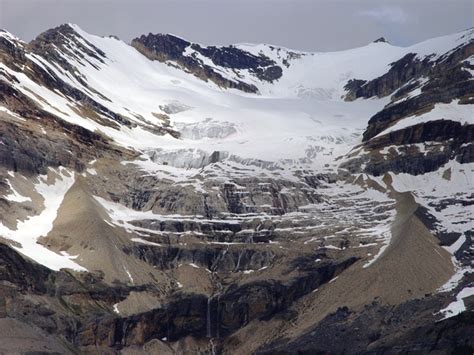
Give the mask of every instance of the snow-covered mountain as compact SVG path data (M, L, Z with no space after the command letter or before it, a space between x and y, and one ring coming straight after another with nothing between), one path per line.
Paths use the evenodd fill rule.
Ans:
M205 46L171 35L144 35L127 44L114 37L97 37L69 23L47 31L27 44L4 30L0 34L0 255L5 319L0 329L13 327L37 343L10 343L27 351L41 345L52 351L131 351L139 348L153 353L214 351L239 353L381 351L396 346L402 351L437 349L444 351L473 346L467 319L472 315L473 276L472 265L474 126L474 29L436 38L408 47L398 47L379 40L360 48L328 53L309 53L268 45L239 44L225 47ZM346 332L347 341L336 345L339 332ZM443 336L443 329L452 326L452 333Z

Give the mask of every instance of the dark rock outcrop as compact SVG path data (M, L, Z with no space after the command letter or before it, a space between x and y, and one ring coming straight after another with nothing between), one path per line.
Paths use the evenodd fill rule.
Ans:
M455 159L461 163L474 162L474 146L472 142L474 138L474 125L464 124L447 120L437 120L410 126L402 130L394 131L366 142L367 149L371 152L363 158L366 164L364 171L373 175L378 176L390 171L397 173L408 173L416 175L436 170L451 160ZM391 154L389 159L375 152L388 146L397 146L398 153ZM421 151L413 145L426 142L428 146L432 143L434 148ZM349 163L341 166L356 172L358 164Z
M437 58L430 56L422 58L414 53L410 53L391 65L390 70L385 74L368 82L354 79L348 82L345 88L348 92L346 100L361 98L380 97L391 95L391 102L370 118L368 125L363 135L365 153L359 157L341 164L351 172L362 171L375 175L381 175L388 171L420 174L436 170L453 159L465 164L474 160L472 141L474 137L472 124L451 121L450 117L441 115L437 119L413 124L405 128L383 134L383 132L399 122L408 119L412 120L433 110L438 104L465 105L470 104L474 95L474 82L469 70L471 65L466 59L474 54L474 41L467 41L451 51ZM413 146L419 142L429 147L434 141L438 146L423 152ZM397 147L388 153L389 160L386 153L380 155L380 151L391 146Z
M56 167L60 166L69 167L81 172L84 168L83 160L90 160L100 156L116 156L120 154L129 154L133 156L132 152L113 146L101 135L90 131L79 126L64 122L59 122L46 112L40 110L36 111L44 126L52 130L60 128L64 134L54 134L50 135L40 134L31 129L5 121L0 121L0 133L3 141L0 147L0 165L8 170L21 172L28 175L35 174L45 174L48 167Z
M90 274L74 275L64 271L56 272L26 260L12 249L0 243L0 316L9 316L34 325L50 333L60 334L61 339L77 349L116 349L136 345L140 346L153 339L167 338L170 342L189 336L198 338L213 337L224 337L236 331L254 319L267 319L279 312L285 311L295 301L319 286L327 282L355 262L355 257L338 262L326 261L322 266L316 266L305 259L298 261L289 266L289 272L298 268L305 270L303 274L284 283L276 280L257 281L242 285L234 284L229 288L210 298L200 294L174 294L172 300L161 306L149 311L125 317L120 317L111 313L108 309L113 304L121 301L132 291L138 292L146 290L146 286L130 286L118 285L114 287L107 286ZM50 300L35 307L27 294L34 294Z
M346 96L346 100L353 100L361 97L368 98L376 96L381 97L389 95L406 84L421 77L426 77L434 79L431 83L434 88L442 88L437 81L440 79L447 79L453 81L451 77L453 70L457 71L464 65L463 61L474 53L474 42L468 41L452 51L447 53L434 61L431 56L426 56L422 59L415 53L409 53L397 61L391 64L390 70L385 74L368 82L363 80L350 80L345 88L348 92ZM460 74L470 76L467 72Z
M373 41L373 43L390 43L383 37L381 37Z
M390 307L379 304L376 299L361 312L355 313L346 307L342 306L334 313L329 315L316 327L294 341L283 339L263 347L256 353L261 354L317 354L340 353L379 354L409 353L413 352L423 354L434 352L450 354L469 354L474 350L474 341L470 335L474 330L474 320L472 312L467 312L455 317L439 322L433 323L431 312L433 308L439 307L439 301L435 295L419 300L413 300L396 307ZM415 319L411 316L415 313L419 316Z
M203 47L198 44L189 42L173 35L165 34L156 34L156 35L149 33L133 40L131 44L140 52L152 60L157 60L163 62L172 62L203 80L209 80L222 87L229 88L234 88L246 92L257 93L258 89L255 85L247 83L238 79L238 75L232 79L225 77L214 67L205 63L195 54L197 53L211 61L214 66L233 70L240 70L245 69L263 81L272 82L279 79L282 75L282 68L276 65L274 61L262 54L257 56L238 48L234 46L222 47L208 46L210 47ZM187 49L193 52L190 54L184 54Z
M190 263L203 267L213 272L218 272L222 273L231 272L236 272L246 270L256 270L270 266L275 257L274 253L269 250L254 248L243 246L239 246L239 248L232 248L220 246L201 248L181 248L176 246L164 247L145 245L137 245L132 248L126 248L126 252L133 255L142 260L163 270L177 267L181 264Z
M217 298L215 306L217 314L216 320L217 324L216 329L217 334L223 336L228 335L256 318L261 319L269 319L278 312L288 309L294 301L311 292L319 286L328 282L344 270L357 261L357 258L352 257L337 263L333 263L329 262L319 267L312 266L301 276L284 283L277 281L270 280L251 283L238 287L231 287L228 291ZM292 267L305 267L299 262L295 262Z

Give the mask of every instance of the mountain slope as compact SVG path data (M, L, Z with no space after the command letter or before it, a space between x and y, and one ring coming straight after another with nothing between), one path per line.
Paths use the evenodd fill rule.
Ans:
M335 53L306 53L268 45L203 46L171 35L144 35L127 44L114 37L97 37L69 24L46 31L28 44L7 32L0 32L0 160L1 314L33 327L18 326L34 340L45 331L71 350L109 352L127 351L252 353L256 352L381 351L390 345L404 351L438 349L446 352L474 347L468 335L472 313L473 148L473 29L402 48L378 41L363 47ZM349 334L346 342L326 348L342 332ZM426 332L421 343L416 343L416 332ZM443 334L444 324L455 329L448 335Z

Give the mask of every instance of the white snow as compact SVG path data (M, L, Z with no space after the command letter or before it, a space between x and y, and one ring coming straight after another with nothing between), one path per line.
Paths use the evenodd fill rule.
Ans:
M451 201L445 206L441 204L443 201L448 200L456 199L460 201L468 201L472 199L471 195L474 190L474 163L462 164L455 161L450 161L436 171L415 176L408 174L395 174L391 173L392 181L392 186L399 192L412 191L416 201L421 205L428 209L428 212L436 218L437 222L434 227L434 232L455 232L461 235L452 245L443 247L453 255L452 260L456 268L455 274L438 291L442 292L451 290L455 288L466 272L474 272L474 268L470 266L461 267L455 258L454 254L464 243L466 239L466 232L474 230L474 209L472 205L464 206L460 203L456 204ZM449 170L451 177L448 179L442 176ZM441 206L436 208L437 204Z
M434 108L429 112L418 115L414 115L403 119L397 122L377 135L377 137L418 124L424 123L436 120L448 120L458 122L462 124L474 124L474 117L472 105L463 104L459 104L459 100L452 100L454 101L448 104L440 103L436 104Z
M440 311L440 313L444 314L444 318L443 319L449 318L457 315L465 311L466 307L463 299L468 297L470 296L474 296L474 287L466 287L460 291L456 296L456 300L449 304L447 307Z
M431 214L434 215L439 222L438 227L441 230L447 230L451 232L457 232L462 234L467 231L474 229L474 218L472 206L463 206L460 204L449 203L447 207L442 209L437 209L430 207L430 203L433 203L448 199L456 198L460 200L469 200L470 195L474 189L474 163L462 164L455 161L450 161L436 171L415 176L408 174L396 174L390 173L393 181L392 185L398 192L414 191L415 200L428 209ZM443 177L443 173L450 169L452 177L448 180ZM452 247L447 247L450 252L455 252Z
M148 241L141 238L131 238L132 241L148 245L155 246L162 246L161 244Z
M10 41L11 42L16 42L20 44L21 45L25 44L24 43L22 40L11 33L3 29L0 29L0 37L1 37Z
M0 112L2 112L6 113L11 116L21 121L25 121L26 120L17 114L11 111L7 108L3 106L0 106ZM1 72L0 70L0 74L1 76Z
M390 224L381 224L374 228L372 230L375 235L379 236L379 240L381 240L382 244L377 254L372 258L367 263L363 265L363 268L366 268L375 263L377 259L379 259L390 244L391 238L391 233Z
M129 270L124 266L123 265L124 270L129 278L132 284L134 283L134 280Z
M74 182L74 177L72 176L63 169L61 169L57 179L51 185L46 182L46 176L39 176L39 183L35 185L35 189L44 199L44 209L37 215L31 216L26 220L17 224L17 230L12 230L8 228L0 222L0 235L19 244L19 247L13 245L14 249L27 256L37 262L53 270L58 270L63 268L67 268L79 271L86 271L85 268L72 261L75 257L68 256L67 254L58 254L37 243L38 239L42 236L46 236L52 228L57 212L66 192L67 192Z
M116 129L102 125L72 110L78 104L56 92L52 92L34 82L22 73L16 73L2 64L2 69L21 80L15 86L46 110L69 122L75 123L93 131L98 130L115 140L118 144L155 154L157 159L151 171L159 170L163 163L180 168L201 168L213 152L219 152L227 159L243 164L263 164L267 167L276 163L284 167L321 170L329 165L334 167L334 158L347 152L358 143L369 118L389 102L387 98L346 102L341 98L345 94L344 86L350 78L371 80L387 72L391 63L412 52L422 56L434 53L436 57L464 42L473 34L468 31L434 39L406 48L393 46L386 43L372 43L366 46L338 52L322 53L307 53L266 45L240 44L236 46L255 55L265 54L283 68L283 76L273 83L262 82L247 70L234 71L220 67L215 67L222 75L243 80L258 87L261 95L244 93L233 89L225 90L210 82L205 82L182 70L157 61L150 61L131 46L115 38L95 36L87 33L75 25L70 25L77 34L75 40L93 51L89 43L105 53L103 62L87 55L83 58L75 53L76 44L71 40L69 49L57 53L77 68L77 72L89 86L84 86L68 72L36 55L28 56L37 64L51 70L62 79L110 110L138 124L134 129L123 126ZM180 140L168 135L156 135L145 128L162 127L163 121L155 115L168 113L171 127L182 133ZM450 105L446 115L467 117L460 105ZM415 119L431 119L446 110L441 106L425 116ZM195 55L208 64L215 65L188 47L185 53Z
M327 283L331 283L337 280L338 276L337 276L333 278Z
M31 201L31 198L28 197L23 195L20 193L14 188L9 180L10 179L6 179L7 184L8 184L11 191L9 194L4 196L4 198L12 202L17 202L19 203Z

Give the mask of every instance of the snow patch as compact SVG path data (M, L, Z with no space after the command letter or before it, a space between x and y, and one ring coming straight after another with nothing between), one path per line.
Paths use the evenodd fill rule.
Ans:
M37 262L53 270L59 270L63 268L67 268L79 271L86 271L86 269L73 261L74 257L58 254L37 243L39 238L48 234L51 230L59 208L66 193L73 184L75 180L73 175L69 173L63 168L55 172L58 174L53 184L47 184L47 176L39 176L39 183L35 185L35 189L44 199L44 209L37 215L29 217L27 220L18 223L16 231L8 228L0 222L0 235L21 245L19 247L11 246L16 250Z
M444 316L443 320L457 315L467 310L464 302L464 298L466 298L470 296L474 296L474 287L466 287L457 294L456 299L456 300L451 303L445 308L440 311Z

